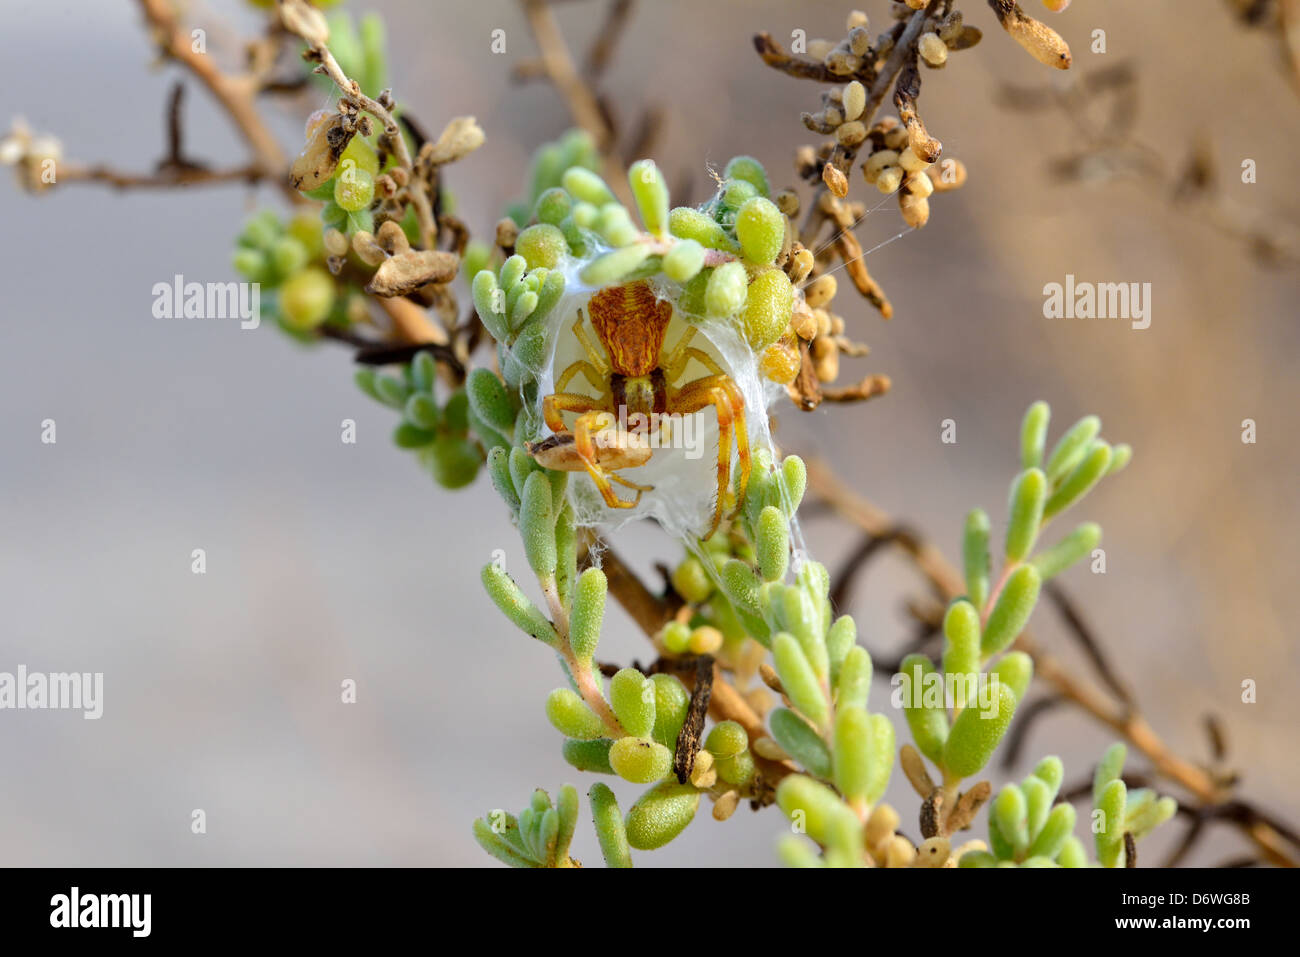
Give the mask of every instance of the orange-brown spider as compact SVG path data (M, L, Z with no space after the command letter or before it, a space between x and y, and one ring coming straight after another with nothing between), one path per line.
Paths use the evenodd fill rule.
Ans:
M710 536L720 523L731 478L731 451L734 437L740 472L735 505L742 503L752 468L742 392L709 354L690 344L696 330L690 326L671 350L664 350L664 341L673 310L671 303L658 299L645 281L639 281L602 289L590 298L586 310L603 350L596 348L587 334L581 309L572 329L586 357L570 364L555 381L555 393L543 398L543 417L552 432L567 437L559 446L569 450L564 413L575 413L571 451L563 455L539 443L529 449L545 467L588 472L609 508L632 508L651 487L634 483L617 475L617 469L645 464L626 455L614 454L619 445L636 444L637 434L658 427L660 414L691 415L711 405L716 409L719 432L716 500ZM710 374L677 386L692 358L704 366ZM565 390L579 374L600 392L596 397ZM609 436L614 421L629 424L623 444ZM637 491L634 500L621 499L612 488L611 481Z

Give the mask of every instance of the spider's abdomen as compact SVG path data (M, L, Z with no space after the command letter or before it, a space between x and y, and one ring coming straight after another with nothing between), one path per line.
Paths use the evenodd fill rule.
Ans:
M672 312L671 302L659 300L646 282L639 281L601 290L592 296L588 305L588 311L593 328L606 349L613 371L628 377L645 376L657 368L661 351Z

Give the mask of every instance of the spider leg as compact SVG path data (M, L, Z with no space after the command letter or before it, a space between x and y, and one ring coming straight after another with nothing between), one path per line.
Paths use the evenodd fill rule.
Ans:
M611 367L602 349L597 348L590 339L584 326L584 314L579 310L578 318L572 326L572 332L592 365L601 377L599 381L591 380L598 388L604 388L611 371Z
M607 411L595 409L581 414L575 422L573 433L575 441L575 446L590 476L600 492L607 506L614 508L633 508L639 503L642 493L650 488L633 484L611 472L607 472L598 464L594 442L592 435L593 429L598 431L603 427L599 424L611 415ZM611 486L611 480L637 490L636 498L632 501L620 499Z
M734 437L740 469L740 479L737 490L734 515L742 505L749 480L752 465L746 423L743 397L735 383L725 375L717 374L693 381L679 390L670 406L673 413L692 414L711 404L716 410L719 429L719 447L717 469L718 490L713 520L706 538L712 535L720 523L731 478L731 450Z
M583 394L558 392L543 398L543 418L549 428L554 432L567 431L563 419L563 412L576 412L581 414L593 412L603 412L610 415L604 408L603 401Z
M702 350L689 345L697 330L693 326L687 328L671 351L667 355L663 363L666 380L671 383L679 379L683 374L690 360L694 358L699 362L713 375L725 375L724 371L712 357Z
M565 369L555 383L555 391L563 394L573 378L580 374L585 376L589 383L603 394L606 390L607 380L593 364L585 360L577 360Z

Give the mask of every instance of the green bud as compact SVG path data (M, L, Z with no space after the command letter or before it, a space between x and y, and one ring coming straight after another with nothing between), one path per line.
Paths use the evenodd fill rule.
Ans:
M721 575L725 594L732 603L741 619L752 636L766 647L770 647L770 630L760 614L758 589L759 585L758 579L748 565L738 559L729 559L723 567Z
M775 582L784 580L788 566L790 545L788 521L785 515L779 508L767 506L760 514L756 535L756 550L759 568L765 580Z
M1128 808L1126 814L1125 830L1132 832L1135 839L1142 839L1156 827L1170 818L1177 812L1177 802L1170 796L1147 802L1139 809Z
M601 177L590 170L580 167L571 167L562 174L561 181L564 189L576 199L599 206L616 201L615 196Z
M990 521L988 515L981 509L976 508L967 514L963 540L964 567L968 597L975 607L982 610L989 594L990 557L989 552Z
M1105 475L1111 475L1117 473L1127 466L1132 457L1132 449L1130 445L1126 444L1113 445L1111 459Z
M596 832L606 866L612 868L631 868L632 864L625 827L615 796L610 788L602 783L595 783L588 793Z
M616 283L640 266L651 253L650 247L643 244L634 244L615 249L602 255L585 266L580 273L581 280L589 286L604 286Z
M838 689L840 684L841 667L855 644L857 635L855 620L850 616L846 615L835 620L827 631L825 643L830 666L831 687ZM868 656L867 667L869 673L871 665ZM841 693L837 690L837 696Z
M670 772L674 752L647 737L625 737L614 741L609 752L609 761L616 774L633 783L648 783L659 780Z
M1058 441L1048 459L1045 471L1049 482L1054 486L1082 460L1101 427L1101 421L1095 416L1085 416L1073 425Z
M1029 831L1027 815L1027 802L1021 789L1014 784L1006 784L996 797L991 808L991 814L996 820L999 832L1010 842L1015 857L1023 854L1029 845Z
M559 638L552 624L542 613L523 593L513 579L495 563L488 563L482 571L482 581L489 596L506 617L527 634L553 647L558 647Z
M553 268L559 265L569 253L569 247L565 237L559 226L548 223L538 223L526 228L519 233L516 242L516 251L525 258L530 269L541 267Z
M504 447L495 447L489 451L487 458L488 472L493 485L505 501L513 513L517 513L520 504L517 492L509 472L509 454Z
M651 676L655 691L655 722L652 734L655 740L673 750L687 714L691 696L679 679L663 673Z
M853 643L844 657L835 682L837 707L867 706L873 670L872 660L866 649ZM832 629L832 635L842 621L853 621L846 616L838 621Z
M621 203L611 202L602 206L595 230L613 247L624 247L636 244L641 234L634 224L628 211Z
M517 391L526 383L533 381L544 360L546 344L545 340L546 330L542 321L530 320L524 324L502 363L502 371L507 387Z
M980 626L979 613L969 601L959 599L949 606L943 624L945 643L942 661L943 670L946 675L977 675L980 671ZM959 708L966 707L965 694L966 682L960 681L955 684L955 705Z
M1126 786L1121 779L1115 778L1102 788L1095 808L1101 812L1101 828L1095 832L1095 843L1098 859L1103 867L1113 868L1123 866L1124 856L1123 830L1125 821L1126 799Z
M560 790L556 805L559 827L555 845L555 855L557 862L567 858L569 850L576 828L579 805L577 790L571 785L566 784Z
M754 186L758 194L764 196L770 196L770 186L765 170L761 163L753 157L741 155L732 158L725 167L723 175L725 179L736 179L745 181Z
M818 868L824 866L824 862L813 846L806 841L794 835L787 834L782 836L778 843L777 849L778 855L785 866L792 868Z
M735 757L745 752L749 746L748 734L737 721L728 720L719 722L710 730L705 742L705 748L713 754L715 758L723 759Z
M1109 783L1121 777L1127 753L1127 747L1121 742L1114 742L1103 755L1094 773L1093 790L1094 803L1099 804L1102 792Z
M589 662L593 656L600 637L608 587L606 576L599 568L588 568L579 576L574 593L570 618L570 645L576 659L581 663Z
M1011 644L1025 627L1038 599L1041 582L1038 572L1032 565L1021 565L1009 576L988 617L982 640L982 651L985 656L996 654Z
M945 705L940 694L937 701L927 699L934 692L927 693L932 683L929 676L936 673L933 662L925 655L913 654L904 658L899 672L907 678L902 685L904 714L918 750L937 764L941 763L950 729Z
M646 230L657 237L662 237L666 228L669 214L669 199L668 188L660 171L653 160L639 160L632 164L628 172L628 180L642 220Z
M546 581L554 579L557 562L553 500L549 481L543 472L537 471L528 476L521 497L519 528L530 567L540 580Z
M872 759L874 750L872 740L872 725L865 708L858 706L840 706L836 713L834 733L834 782L841 793L850 801L864 801L872 782ZM817 772L805 762L801 762L809 771Z
M759 274L749 286L742 321L747 341L755 351L761 351L777 341L789 325L793 307L793 287L789 278L783 270L773 268Z
M629 735L636 738L643 738L651 735L655 722L655 711L656 691L650 679L634 668L624 668L617 672L611 680L610 691L610 703L621 724Z
M665 626L662 637L663 643L667 650L676 654L683 654L688 651L692 630L688 624L678 621L672 621Z
M691 604L701 604L706 601L714 591L714 582L700 561L693 557L687 557L672 572L671 579L674 590L684 599Z
M1032 840L1042 829L1050 812L1054 795L1046 783L1032 774L1021 783L1020 788L1025 797L1027 809L1028 833Z
M734 247L724 228L710 216L695 209L687 207L672 208L669 219L669 231L675 238L694 240L707 248L732 252Z
M417 428L427 433L435 433L439 426L440 416L438 407L432 396L426 392L415 392L408 398L404 411L405 419Z
M867 758L867 779L865 797L868 802L873 804L882 798L888 786L893 767L896 741L893 725L884 714L871 714L868 719Z
M958 862L959 868L989 868L997 866L998 858L988 851L970 851L962 854Z
M565 286L565 277L563 273L557 270L551 270L546 275L540 287L537 291L538 300L532 314L538 320L546 316L562 296Z
M1075 808L1066 803L1061 803L1052 808L1043 826L1029 848L1029 856L1055 859L1071 836L1076 820Z
M567 192L561 188L553 187L542 192L539 196L534 208L534 215L539 222L553 225L557 225L570 214L573 204L571 198Z
M1044 857L1027 857L1020 866L1028 868L1050 868L1059 866L1053 861Z
M539 833L537 841L539 853L538 857L549 867L555 866L560 824L558 810L554 808L549 808L541 813Z
M807 474L806 465L798 455L789 455L782 460L780 474L785 494L782 498L782 506L791 518L800 504L805 493L807 481Z
M1083 868L1088 866L1086 851L1082 843L1078 838L1071 835L1065 840L1057 857L1058 862L1062 867L1075 868Z
M709 279L705 292L705 304L706 314L711 318L722 318L736 314L744 306L746 299L748 279L744 266L737 262L727 262L714 269Z
M558 596L562 605L568 607L572 600L573 587L577 576L577 537L573 506L566 500L561 500L559 515L556 522L556 538L557 564L556 579Z
M489 822L481 817L473 821L473 835L478 844L491 856L510 866L520 868L534 868L538 866L537 862L529 857L521 848L514 845L501 834L496 833ZM511 830L517 831L518 825L514 818L510 817Z
M615 773L610 761L610 753L613 742L609 739L602 739L591 741L570 740L565 741L562 748L562 755L569 764L578 770L584 772L611 774Z
M754 264L764 266L772 264L780 253L784 243L785 227L785 217L772 201L757 195L745 203L738 211L735 224L736 235L745 257Z
M758 191L752 184L740 179L732 179L724 182L721 191L720 202L721 210L724 214L733 213L741 208L744 204L758 195Z
M830 752L824 740L802 717L785 708L777 708L770 715L771 734L781 746L807 771L818 778L829 779L832 774L832 761Z
M437 365L432 355L427 351L423 351L416 354L410 365L412 382L417 390L423 392L432 392L435 386L437 375Z
M472 285L472 293L476 310L488 332L498 341L506 341L510 332L504 313L504 295L491 271L486 269L475 275Z
M1041 400L1032 404L1028 409L1023 419L1021 431L1021 469L1041 468L1045 446L1046 437L1050 421L1050 406Z
M546 713L553 726L567 737L579 740L595 740L606 734L606 727L599 717L583 700L577 693L568 688L557 688L551 692L546 701Z
M523 292L515 299L510 311L510 325L512 329L518 329L534 312L539 302L539 297L537 292L529 290Z
M641 850L653 850L665 845L678 836L692 821L699 805L701 793L690 785L680 785L674 780L662 782L642 795L629 811L626 818L627 839L631 847Z
M820 844L844 848L861 846L861 822L830 788L804 775L794 774L783 778L777 788L776 798L778 805L796 827L801 827L804 833Z
M662 263L663 273L678 283L684 283L695 277L703 267L705 259L705 248L694 240L678 240L664 257Z
M989 670L990 675L996 676L1000 683L1010 688L1018 701L1023 700L1033 676L1033 659L1024 652L1014 651L1008 653Z
M1033 776L1044 782L1049 788L1049 802L1055 799L1064 776L1064 767L1059 757L1049 756L1042 759L1033 771Z
M1054 576L1088 555L1099 545L1102 535L1102 528L1093 522L1081 523L1072 533L1050 548L1038 554L1031 560L1031 564L1037 569L1042 580L1046 580Z
M1047 496L1047 482L1044 473L1035 467L1020 474L1013 485L1011 492L1005 554L1009 562L1020 562L1032 551L1042 523L1044 506Z
M579 202L574 204L571 218L574 225L583 230L594 230L599 219L600 213L600 207L594 204L585 202Z
M508 434L513 429L516 411L502 382L491 370L481 367L472 370L467 379L466 386L470 407L482 421L493 428Z
M772 643L775 667L787 695L796 708L819 727L825 727L828 719L828 706L819 681L813 668L798 641L790 633L782 632L775 636Z
M1098 440L1093 443L1084 459L1078 466L1062 483L1048 500L1044 508L1044 520L1050 519L1064 510L1084 496L1106 473L1110 464L1112 453L1110 446L1103 441Z
M996 699L989 713L978 707L968 707L956 718L943 749L942 765L950 774L964 778L977 774L988 762L1010 723L1015 711L1017 699L1013 691L1005 685L999 684L996 689Z

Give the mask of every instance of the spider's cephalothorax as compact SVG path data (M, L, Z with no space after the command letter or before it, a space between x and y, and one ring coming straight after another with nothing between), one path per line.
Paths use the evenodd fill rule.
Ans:
M734 440L739 462L736 504L743 502L751 465L743 395L735 383L708 353L690 344L696 330L690 326L670 350L663 347L673 308L670 302L659 299L646 282L640 281L603 289L590 297L585 318L581 311L572 329L586 357L570 364L555 381L555 392L543 399L542 412L549 429L567 439L552 450L540 442L529 449L544 467L588 472L609 508L633 508L650 486L634 484L616 473L618 469L643 464L650 456L628 455L630 448L643 445L643 437L632 434L659 427L659 415L689 415L714 406L718 421L717 499L709 535L719 526L731 480L731 453ZM565 391L572 380L581 374L599 393L595 396ZM692 358L710 373L679 385ZM610 482L616 482L638 493L632 501L619 498ZM587 316L603 350L592 342L583 323ZM564 413L577 413L571 431L565 424Z

